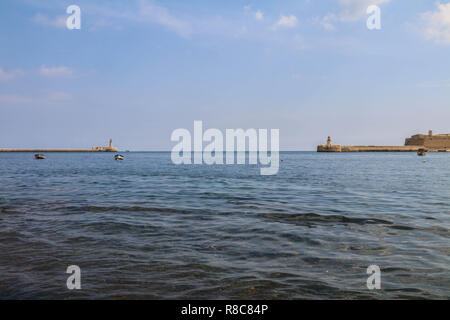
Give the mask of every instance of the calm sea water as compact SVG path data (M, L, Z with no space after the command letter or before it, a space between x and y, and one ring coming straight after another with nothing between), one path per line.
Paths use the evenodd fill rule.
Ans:
M68 299L72 298L185 299L296 299L420 298L450 299L450 154L434 153L422 158L412 153L323 154L303 152L282 154L278 176L260 176L258 166L176 166L171 163L170 153L133 153L125 153L125 161L114 161L113 154L49 153L46 160L36 161L31 153L0 153L0 298ZM368 291L366 268L373 263L381 267L381 290ZM81 290L68 291L66 269L70 264L81 267Z

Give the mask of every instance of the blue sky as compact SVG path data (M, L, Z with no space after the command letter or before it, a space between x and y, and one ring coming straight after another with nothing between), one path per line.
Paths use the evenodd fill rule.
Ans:
M106 144L110 137L120 149L139 150L170 150L174 144L169 138L173 130L179 128L192 129L194 120L203 120L205 128L280 128L280 150L312 150L330 134L335 143L395 145L403 144L405 137L432 129L436 132L450 133L450 1L410 0L305 0L211 1L201 0L57 1L5 0L0 2L0 147L89 147ZM73 3L81 8L81 30L68 30L65 26L66 8ZM380 5L382 29L371 31L366 28L366 7L372 4Z

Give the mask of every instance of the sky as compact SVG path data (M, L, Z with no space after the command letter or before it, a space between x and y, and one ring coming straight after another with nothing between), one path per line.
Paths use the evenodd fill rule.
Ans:
M110 137L121 150L169 151L176 144L169 139L176 128L184 128L193 131L193 120L202 120L205 129L252 128L280 129L280 150L313 150L330 135L334 143L349 145L402 145L406 137L432 129L437 133L450 133L450 1L412 0L260 0L256 1L218 0L128 0L119 1L69 0L1 0L0 5L0 148L87 148L107 144ZM66 8L75 4L81 8L81 30L68 30ZM381 8L381 30L369 30L365 24L369 16L365 11L372 4Z

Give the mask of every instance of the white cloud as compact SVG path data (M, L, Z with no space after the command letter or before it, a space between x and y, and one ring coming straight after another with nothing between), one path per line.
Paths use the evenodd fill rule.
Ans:
M335 14L329 13L331 14L328 14L321 19L320 18L319 22L325 30L332 31L336 29L335 25L333 24L336 22L337 18Z
M45 15L38 13L33 17L33 21L40 24L51 26L59 28L64 28L66 27L66 23L67 17L65 16L59 16L54 18L50 18Z
M70 68L65 66L54 67L50 67L42 66L40 70L40 74L44 76L53 77L70 77L74 75L74 71Z
M293 15L287 16L285 16L281 15L281 17L277 23L271 28L274 30L275 30L281 27L284 28L292 28L298 25L298 21L297 17Z
M434 41L439 44L450 44L450 3L445 4L437 3L437 11L428 12L422 13L422 18L426 25L423 31L426 38Z
M263 12L259 10L257 11L256 11L255 15L255 19L258 20L263 20Z
M23 74L23 71L19 70L15 70L8 72L1 68L0 69L0 81L6 81L11 80Z

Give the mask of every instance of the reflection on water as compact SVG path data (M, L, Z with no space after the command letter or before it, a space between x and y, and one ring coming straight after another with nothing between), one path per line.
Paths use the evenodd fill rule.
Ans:
M105 298L272 299L331 298L335 299L378 298L450 298L450 154L428 154L426 164L414 154L388 153L364 154L281 153L280 170L278 176L260 176L258 166L174 166L170 160L170 153L127 153L124 162L114 161L112 154L53 153L47 155L47 160L37 161L28 153L0 154L0 298ZM69 291L66 287L66 267L77 264L82 269L82 291ZM379 265L382 273L382 290L370 291L366 288L367 267L373 264Z

